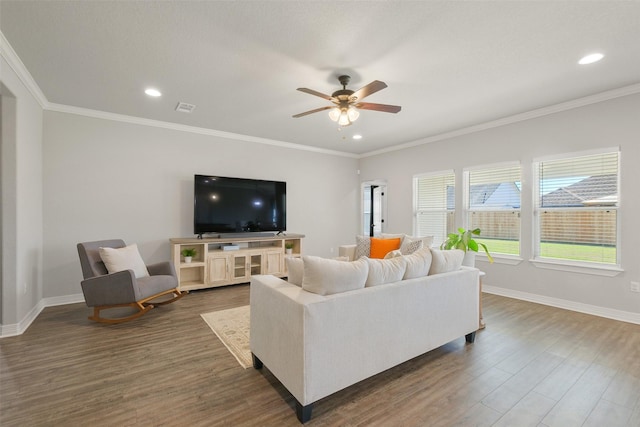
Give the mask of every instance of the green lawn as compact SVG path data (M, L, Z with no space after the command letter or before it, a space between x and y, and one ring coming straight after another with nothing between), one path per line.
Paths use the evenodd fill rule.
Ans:
M543 242L541 245L541 257L549 258L595 262L616 264L616 247L563 243L555 243ZM492 254L502 254L519 255L519 242L507 240L481 239L475 238L476 241L484 243Z

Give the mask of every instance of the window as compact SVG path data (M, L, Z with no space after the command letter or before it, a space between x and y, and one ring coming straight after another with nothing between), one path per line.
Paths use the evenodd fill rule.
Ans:
M455 209L455 175L453 171L447 171L430 174L414 176L414 235L419 236L434 236L434 245L440 245L446 238L448 233L455 231L454 219Z
M535 258L571 261L582 263L597 263L609 265L619 264L618 236L619 182L619 151L615 149L597 153L591 153L539 161L534 164L534 172L536 176L535 200L536 238Z
M509 163L500 165L483 167L465 170L465 205L467 217L467 225L469 229L481 228L481 235L476 240L485 244L492 254L505 254L519 256L520 252L520 212L521 190L521 169L519 163Z

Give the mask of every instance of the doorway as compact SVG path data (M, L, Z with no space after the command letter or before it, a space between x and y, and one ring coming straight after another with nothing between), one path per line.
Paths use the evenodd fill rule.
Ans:
M367 235L373 237L378 236L385 231L385 223L387 204L386 205L387 189L386 181L381 181L378 180L374 181L363 182L361 187L362 215L361 230L363 235Z

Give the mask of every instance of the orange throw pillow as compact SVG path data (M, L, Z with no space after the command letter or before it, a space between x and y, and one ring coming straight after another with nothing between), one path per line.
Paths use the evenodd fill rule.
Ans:
M383 259L390 251L396 250L400 248L401 240L400 238L386 239L375 238L371 238L370 254L370 258Z

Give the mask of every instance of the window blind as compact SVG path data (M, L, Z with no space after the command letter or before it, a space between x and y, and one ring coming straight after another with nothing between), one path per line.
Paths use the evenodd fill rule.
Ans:
M520 233L521 169L519 164L475 169L466 171L466 190L467 224L470 229L480 228L481 234L477 240L486 244L491 253L500 253L514 255L520 255Z
M536 206L537 215L537 256L543 258L561 259L574 261L613 264L618 264L618 231L619 185L618 181L619 151L537 162L538 186Z
M454 231L455 200L455 175L453 171L448 171L431 175L425 175L414 177L414 193L415 197L414 222L414 234L418 236L434 236L434 245L438 245L446 239L448 233Z

